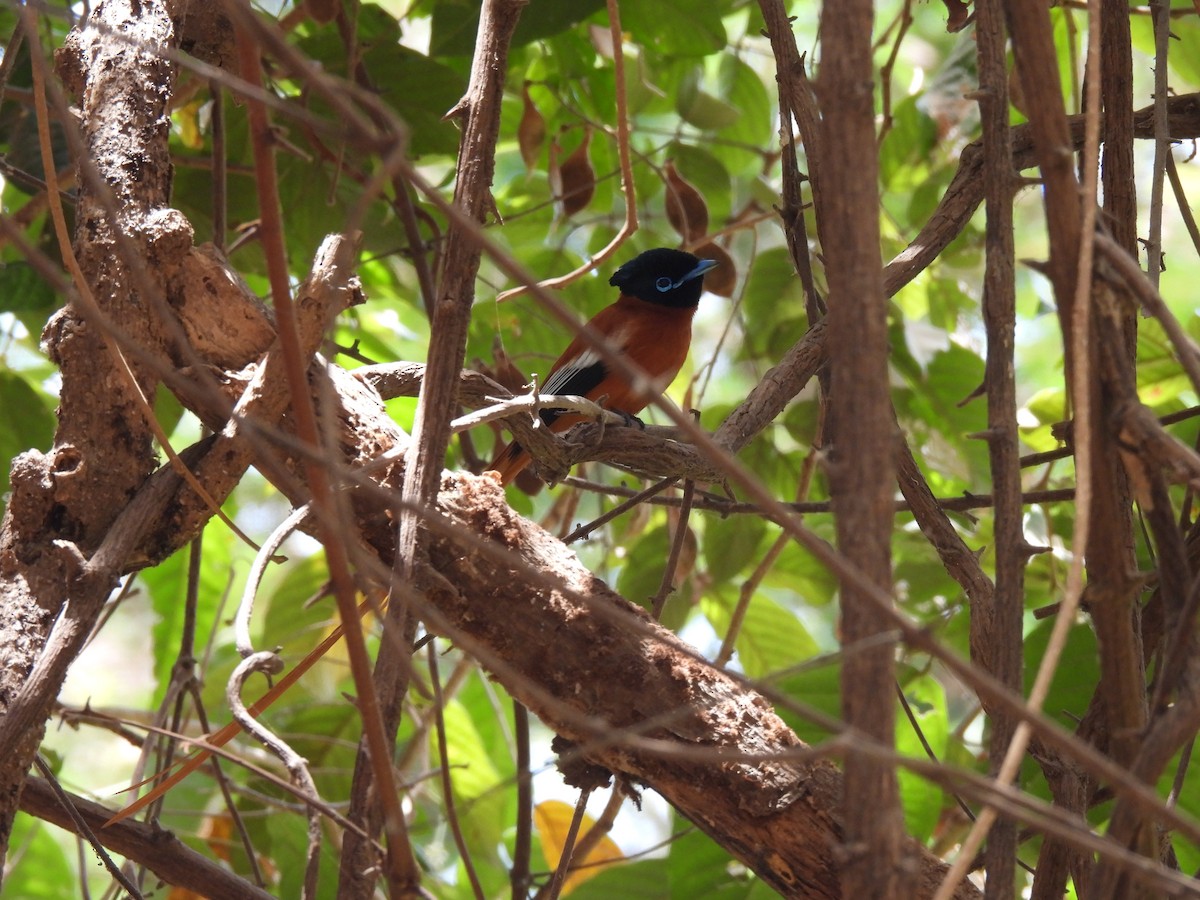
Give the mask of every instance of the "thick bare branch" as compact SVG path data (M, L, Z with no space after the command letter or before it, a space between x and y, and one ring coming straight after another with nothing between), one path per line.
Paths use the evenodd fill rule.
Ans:
M198 895L236 900L271 900L273 895L256 887L221 864L212 861L184 844L170 832L158 827L138 822L124 822L105 828L104 824L111 814L111 809L81 797L69 794L69 799L78 814L107 848L145 867L167 883L188 889ZM77 824L47 781L43 778L31 777L25 786L21 801L21 810L71 832L78 832Z
M875 133L871 39L874 7L870 0L847 0L822 7L822 63L816 88L822 111L819 144L838 151L822 157L821 190L826 201L818 210L819 238L826 258L831 386L829 411L834 448L829 470L839 550L853 567L886 593L891 591L892 494L894 490L894 431L888 371L888 325L880 253L878 181L864 175L878 170L877 138ZM913 895L902 850L905 831L895 767L850 748L846 755L842 807L845 832L841 872L844 895L895 900ZM840 596L843 655L841 703L844 720L885 747L894 744L894 644L888 623L855 583L842 582Z
M99 323L87 321L73 303L54 316L43 339L64 380L55 444L47 455L30 450L14 463L13 497L0 532L0 636L0 712L6 713L20 693L68 596L63 588L77 573L76 561L95 550L124 506L155 467L151 434L137 398L137 388L152 395L153 379L137 368L138 386L129 383L109 352ZM80 75L84 153L104 181L122 192L119 220L110 218L107 200L88 179L80 179L75 250L89 290L107 317L149 348L161 344L154 322L141 311L149 299L132 289L131 262L116 251L117 234L146 235L152 214L167 204L168 190L167 107L176 68L154 51L174 41L174 26L162 0L139 4L110 0L95 7L91 16L104 27L77 31L60 58ZM13 751L0 758L0 857L5 852L21 786L40 741L44 715L34 715L35 721L5 736ZM76 598L80 625L86 633L114 581L106 586L95 582L87 598ZM42 66L41 48L35 46L32 56ZM130 171L145 171L145 178L127 178Z

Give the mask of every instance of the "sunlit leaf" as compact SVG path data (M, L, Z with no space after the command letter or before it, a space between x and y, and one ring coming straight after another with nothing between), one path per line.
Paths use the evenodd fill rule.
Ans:
M553 799L536 804L534 811L534 821L546 859L551 867L557 867L563 855L575 809L570 805ZM568 894L581 884L599 874L606 868L605 863L614 863L624 858L620 849L610 836L604 835L592 851L582 858L572 857L572 870L563 883L563 895ZM577 839L586 834L595 823L591 816L585 813L582 818Z
M696 4L683 0L631 0L620 5L622 25L635 42L654 49L655 53L667 56L704 56L719 50L726 44L726 31L721 20L720 7L713 4Z
M896 741L897 751L911 757L929 761L925 743L939 760L944 758L949 729L945 691L939 682L927 675L908 682L903 686L905 697L917 724L915 728L899 708L896 714ZM898 777L907 831L920 841L930 840L945 801L941 787L901 767Z
M763 677L806 661L818 655L818 646L794 612L781 606L763 592L754 595L746 609L735 643L737 664L751 677ZM724 636L729 630L737 594L731 591L720 595L712 592L702 600L702 609L718 634Z

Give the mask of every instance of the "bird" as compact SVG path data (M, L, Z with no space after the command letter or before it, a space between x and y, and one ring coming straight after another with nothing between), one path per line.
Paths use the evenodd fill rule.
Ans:
M703 259L685 251L668 248L649 249L618 268L608 282L620 290L619 298L588 321L588 326L605 338L610 348L646 372L652 380L655 394L662 391L674 380L687 358L691 340L692 321L703 290L703 275L717 264L715 260ZM540 393L579 395L592 400L602 400L607 408L635 417L653 398L637 390L577 336L549 369ZM496 454L489 469L498 474L502 484L507 484L532 462L530 455L514 440ZM554 432L561 432L587 418L549 407L540 411L541 420Z

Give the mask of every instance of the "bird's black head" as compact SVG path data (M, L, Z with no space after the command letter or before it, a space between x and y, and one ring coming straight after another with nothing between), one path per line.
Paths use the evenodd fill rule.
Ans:
M610 279L610 285L617 287L625 294L654 304L683 309L697 307L703 288L703 274L717 264L714 260L701 259L687 252L668 248L660 248L646 251L616 270Z

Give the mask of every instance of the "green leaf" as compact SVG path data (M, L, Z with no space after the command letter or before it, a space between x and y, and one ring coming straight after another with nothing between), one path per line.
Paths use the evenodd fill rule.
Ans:
M904 693L921 733L939 760L944 760L949 730L945 690L937 680L929 676L921 676L904 685ZM899 768L898 778L907 831L911 835L923 843L929 841L938 823L945 800L941 788L907 769ZM928 761L928 756L917 733L901 708L896 713L896 746L898 753Z
M736 107L702 88L703 70L697 65L684 81L677 96L677 111L682 119L702 130L713 131L733 125L740 117L740 112Z
M6 463L22 452L32 449L48 449L53 440L56 422L52 408L46 396L30 385L22 373L0 368L0 409L4 410L5 427L0 428L0 459ZM0 496L9 490L9 466L5 463L0 471Z
M775 138L772 128L773 115L772 102L761 77L746 62L734 55L728 54L721 57L717 72L718 94L739 112L736 123L723 129L720 137L727 141L745 144L753 148L766 148ZM761 161L761 155L752 154L757 161Z
M721 19L721 6L714 3L695 3L690 0L624 0L620 6L622 29L629 34L634 42L653 49L655 54L667 57L700 57L723 50L727 42L725 27Z
M1191 85L1200 84L1200 25L1194 17L1187 16L1170 18L1170 35L1168 57L1168 69L1185 82ZM1152 16L1130 16L1130 26L1133 46L1152 59L1155 53ZM1189 8L1176 5L1176 9Z
M785 350L803 336L806 325L804 321L805 311L802 288L787 248L777 247L758 253L752 263L743 296L743 309L747 319L747 339L743 347L746 355L763 355L776 360Z
M644 532L637 540L636 545L630 548L630 555L618 578L617 587L620 594L634 603L649 607L649 601L657 592L662 581L664 566L669 554L670 538L666 525L658 525Z
M341 797L350 795L357 743L362 729L361 713L353 703L340 695L328 703L316 701L298 688L272 706L266 717L272 729L286 735L292 748L308 761L320 795L327 797Z
M705 525L703 540L703 559L710 577L717 585L726 582L745 569L748 562L758 559L757 551L766 534L766 524L758 516L731 516L724 519L709 519Z
M138 578L148 591L157 620L152 629L152 640L149 645L154 651L154 671L158 686L157 696L161 697L170 681L171 671L177 659L185 625L189 547L184 547L160 564L139 573ZM198 654L217 623L219 609L232 590L231 575L235 570L232 563L232 535L222 523L205 529L199 576L194 626L197 644L192 651Z
M283 815L273 812L263 815L245 816L255 851L270 859L279 875L279 883L272 886L272 893L280 897L302 897L308 839L306 818L301 815ZM324 897L331 896L337 888L339 862L336 844L332 841L322 840L320 848L319 878L317 896ZM235 857L243 858L240 841L234 840L232 847ZM235 866L235 870L246 877L250 876L248 865Z
M669 878L661 860L656 859L605 867L600 873L572 890L569 895L572 900L609 900L620 897L624 900L659 900L670 897Z
M841 720L841 662L837 658L814 660L802 669L773 682L776 689L794 701L794 706L782 703L776 705L776 711L801 739L811 745L832 737L831 732L802 713L806 706L834 720Z
M329 574L323 551L311 555L295 558L269 568L259 592L251 632L254 642L281 648L280 653L289 665L299 661L341 620L331 596L320 597L326 590ZM338 643L325 658L330 661L345 659L344 643ZM327 700L336 696L335 685L326 683L324 688ZM348 678L348 670L343 670L343 675Z
M490 792L502 779L492 762L488 750L472 719L460 702L452 700L446 704L443 715L447 740L450 751L450 766L455 769L453 778L456 794L465 799L474 800Z
M792 541L784 549L764 580L764 586L787 590L801 604L810 609L830 605L837 590L837 579L824 564L815 559L809 551ZM807 523L817 534L828 540L833 540L832 523L828 517L811 517Z
M795 612L787 609L763 593L757 593L751 598L735 643L737 661L749 677L761 678L811 659L819 653L818 645L801 622ZM738 596L732 592L708 592L701 601L701 609L719 635L723 636L728 633Z
M677 898L717 898L721 900L737 900L748 897L755 881L727 852L710 838L696 829L672 842L666 866L670 889L669 893L662 896Z
M44 319L59 305L58 296L48 283L39 275L32 265L22 261L7 263L0 267L0 312L37 313Z
M456 697L462 708L468 716L488 753L492 767L502 781L513 778L517 772L510 744L510 728L505 716L511 706L511 700L502 685L490 680L476 669L464 682ZM439 667L445 680L456 655L448 655L445 662Z
M433 7L430 52L432 56L468 56L474 52L482 3L477 0L439 0ZM588 17L605 6L605 0L575 0L567 4L560 0L531 0L522 11L511 44L514 48L553 36Z
M1026 401L1022 411L1033 415L1040 424L1036 425L1020 424L1021 440L1037 452L1045 452L1061 447L1061 441L1052 432L1052 427L1065 419L1065 390L1060 386L1039 390Z
M5 896L33 898L40 900L71 900L80 896L78 883L69 874L75 870L75 864L69 859L53 836L50 826L20 811L15 817L9 841L9 858L4 873ZM105 871L103 877L106 882L112 881Z
M1194 390L1190 380L1183 371L1173 346L1157 320L1151 319L1138 328L1137 359L1137 382L1139 398L1159 414L1174 410L1166 407L1181 404L1181 394Z
M986 403L980 398L968 399L982 382L984 363L972 350L951 342L946 350L934 354L922 379L915 380L910 391L896 391L896 404L904 427L914 433L913 443L924 445L922 467L936 492L969 488L989 477L987 448L983 441L970 439L968 435L982 431L986 426Z
M402 117L409 128L411 154L418 156L431 153L453 155L458 149L458 131L452 122L444 120L444 116L463 97L467 84L461 73L435 60L398 45L381 44L367 53L363 60L374 83L378 85L388 104ZM420 90L414 90L413 85L420 85Z
M937 134L936 124L920 107L916 96L908 96L893 105L892 114L893 118L892 125L880 149L879 159L882 185L891 190L912 188L925 180L930 153L936 144Z
M1181 810L1194 818L1200 815L1200 769L1194 765L1195 760L1193 755L1190 766L1180 752L1166 768L1159 784L1160 796L1167 796L1174 786L1172 783L1181 766L1187 765L1187 772L1177 794L1177 801ZM1185 872L1196 872L1200 867L1200 846L1189 839L1176 835L1173 841L1181 870Z
M461 825L476 862L490 860L495 861L503 832L508 824L505 815L507 800L506 781L492 763L487 747L471 718L460 702L452 700L445 705L444 714L448 762ZM429 752L434 760L438 759L436 734L431 731Z
M1087 710L1098 684L1099 668L1095 635L1087 624L1078 624L1072 627L1044 706L1045 714L1072 728ZM1044 657L1054 619L1047 619L1038 623L1026 636L1024 642L1024 693L1028 696L1041 661Z

